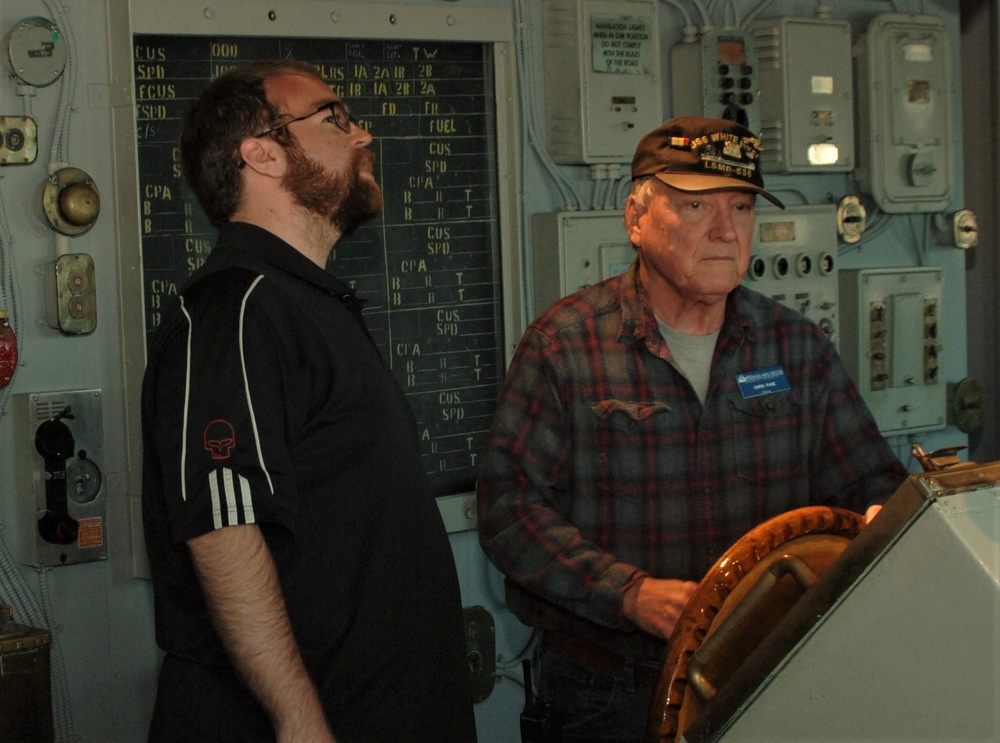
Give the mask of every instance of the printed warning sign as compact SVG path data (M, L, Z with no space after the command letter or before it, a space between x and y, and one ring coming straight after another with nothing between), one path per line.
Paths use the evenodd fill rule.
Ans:
M79 520L78 543L81 548L90 547L98 547L102 545L104 541L103 536L103 520L97 516L93 518L87 518Z
M653 74L653 33L652 18L641 16L609 16L593 15L590 19L591 26L593 71L604 73L631 74Z

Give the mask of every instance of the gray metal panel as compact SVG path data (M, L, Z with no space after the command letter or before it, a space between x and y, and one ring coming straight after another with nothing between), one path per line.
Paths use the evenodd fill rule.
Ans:
M1000 486L966 487L950 493L934 494L935 480L929 473L919 484L931 499L878 558L728 721L707 726L699 717L684 740L771 741L834 740L1000 740L1000 552Z
M340 2L336 3L284 0L276 4L270 0L217 0L209 6L188 0L165 3L130 0L131 33L191 34L229 36L253 35L283 37L288 36L348 38L402 39L406 40L427 39L455 41L512 41L513 29L508 11L494 8L474 8L452 5L422 5L386 3Z

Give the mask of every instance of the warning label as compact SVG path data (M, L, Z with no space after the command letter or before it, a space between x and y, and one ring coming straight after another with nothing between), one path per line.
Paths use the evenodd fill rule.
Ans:
M88 518L79 520L78 543L81 548L88 547L100 547L103 543L103 526L102 519L98 517Z
M593 15L591 19L592 54L593 70L597 72L625 74L652 74L653 29L651 17L633 16L603 16Z

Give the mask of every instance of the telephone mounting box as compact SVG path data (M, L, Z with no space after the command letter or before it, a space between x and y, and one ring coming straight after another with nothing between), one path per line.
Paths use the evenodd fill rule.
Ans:
M51 567L107 559L105 463L102 393L97 389L48 393L27 393L14 396L15 428L15 449L20 472L18 492L19 503L18 556L22 563L38 567Z

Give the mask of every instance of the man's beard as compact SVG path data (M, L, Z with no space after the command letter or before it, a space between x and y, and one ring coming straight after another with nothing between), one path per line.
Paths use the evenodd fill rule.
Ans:
M350 234L360 225L380 212L383 201L382 192L375 182L361 175L361 168L366 158L374 163L374 154L364 149L354 150L350 169L343 173L331 172L310 158L296 143L286 149L289 168L284 178L284 184L299 205L316 214L327 219L344 236Z

